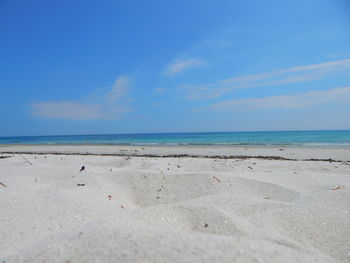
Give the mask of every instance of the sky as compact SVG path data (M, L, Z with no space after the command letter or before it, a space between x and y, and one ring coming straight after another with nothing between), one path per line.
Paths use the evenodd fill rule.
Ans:
M92 0L0 0L0 136L136 133L224 131L350 129L350 0L189 0L150 0L146 1Z

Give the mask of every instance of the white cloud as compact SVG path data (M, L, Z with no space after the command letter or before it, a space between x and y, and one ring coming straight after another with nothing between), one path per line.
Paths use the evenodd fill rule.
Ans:
M201 60L196 58L191 58L193 59L178 59L172 62L168 65L167 65L165 71L164 69L164 74L169 77L171 77L184 71L194 67L203 66L204 64L205 63Z
M230 78L215 82L206 84L193 86L189 85L184 85L179 88L180 90L184 90L188 99L203 99L219 97L236 89L279 85L286 84L310 81L311 80L319 79L332 72L350 69L350 59L344 59L346 60L341 60L330 62L294 67L256 74L249 75L238 77Z
M254 110L273 109L280 108L278 109L289 108L302 108L333 101L345 103L350 103L350 87L341 87L343 88L338 88L321 91L312 91L304 93L292 95L273 96L260 98L243 99L223 101L218 103L213 104L209 107L212 109L219 110L228 110L237 111Z
M87 103L79 101L50 101L33 103L31 104L33 116L40 118L68 119L75 120L111 119L120 117L121 114L129 111L132 109L128 104L130 100L128 96L130 85L130 78L126 75L122 75L117 78L112 89L103 95L102 102L96 96L92 95L88 96L90 103Z

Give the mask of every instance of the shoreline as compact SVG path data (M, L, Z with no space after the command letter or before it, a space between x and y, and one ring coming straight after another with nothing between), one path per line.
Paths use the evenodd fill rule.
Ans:
M270 144L260 143L262 144L254 143L0 143L0 147L19 146L105 146L126 147L130 146L131 147L259 147L263 148L278 147L284 147L307 148L319 148L336 149L340 148L345 149L350 149L350 143L342 143L338 144L334 143L301 143L277 144L279 143Z

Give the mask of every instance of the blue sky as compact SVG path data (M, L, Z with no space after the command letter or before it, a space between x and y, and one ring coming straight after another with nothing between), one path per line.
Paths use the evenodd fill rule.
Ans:
M92 1L86 0L34 1L2 0L0 4L0 136L31 135L208 131L331 129L350 129L350 2L346 0L306 0L192 1L188 0L168 1Z

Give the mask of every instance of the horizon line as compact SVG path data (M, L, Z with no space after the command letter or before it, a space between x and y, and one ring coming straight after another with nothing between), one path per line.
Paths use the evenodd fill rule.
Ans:
M78 136L97 136L120 135L140 135L163 134L183 134L206 133L243 133L266 132L313 132L317 131L321 132L344 131L350 131L350 127L349 129L303 129L297 130L299 129L293 130L253 130L231 131L195 131L173 132L157 132L135 133L107 133L85 134L64 134L58 135L60 134L48 135L26 135L4 136L0 136L0 138L10 138L33 137L55 137Z

